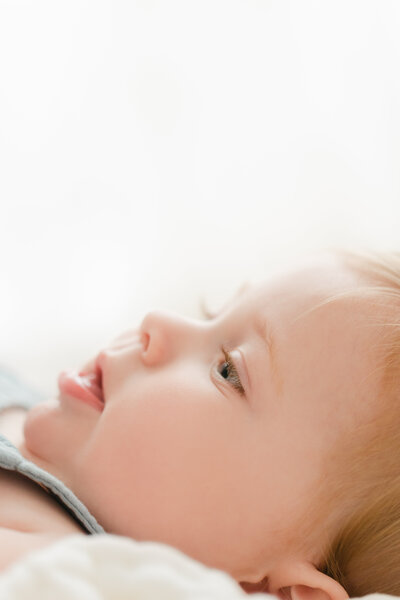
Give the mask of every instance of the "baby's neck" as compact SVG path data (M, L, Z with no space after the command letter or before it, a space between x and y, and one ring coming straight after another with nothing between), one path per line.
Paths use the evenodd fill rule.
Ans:
M60 536L80 533L84 533L81 526L56 502L54 498L37 484L20 474L16 472L0 468L0 496L2 500L0 508L0 526L19 531L27 531L59 534ZM23 409L13 407L0 412L0 433L6 437L15 447L20 448L24 446L23 428L27 412Z

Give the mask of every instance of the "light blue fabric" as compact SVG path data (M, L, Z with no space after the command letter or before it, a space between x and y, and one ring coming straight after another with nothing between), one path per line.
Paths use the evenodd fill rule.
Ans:
M19 451L4 435L0 434L0 468L15 471L25 476L39 485L57 498L59 503L78 521L89 534L106 533L86 507L62 481L23 457ZM0 365L0 412L10 407L21 407L27 410L46 398L43 395L27 386L17 375Z
M40 401L45 400L45 396L39 392L28 386L20 379L16 373L0 364L0 411L1 411L8 407L21 407L26 409L30 408Z

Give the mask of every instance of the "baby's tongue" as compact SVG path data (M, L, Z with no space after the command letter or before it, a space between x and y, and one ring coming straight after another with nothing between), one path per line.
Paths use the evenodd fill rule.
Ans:
M88 374L84 375L78 374L83 386L87 388L103 402L104 402L104 397L100 381L96 374Z

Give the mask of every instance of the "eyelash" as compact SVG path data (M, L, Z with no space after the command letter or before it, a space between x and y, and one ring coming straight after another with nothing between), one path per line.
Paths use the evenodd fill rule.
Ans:
M236 368L231 356L230 352L226 350L226 349L223 345L220 350L224 353L225 361L221 364L227 366L229 376L233 371L234 375L233 383L231 384L234 389L238 391L241 396L245 396L245 391L242 385ZM203 298L201 305L201 311L206 320L213 320L217 317L219 313L213 313L206 308Z
M232 385L242 396L246 393L242 385L236 368L231 356L230 352L226 350L224 346L222 346L221 349L224 355L225 360L222 364L228 371L228 375L233 374Z

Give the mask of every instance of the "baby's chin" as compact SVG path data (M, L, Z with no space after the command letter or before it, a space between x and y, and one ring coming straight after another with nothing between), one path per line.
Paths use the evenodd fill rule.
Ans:
M23 456L40 467L51 472L56 476L57 465L65 459L71 448L66 438L66 430L68 426L59 401L57 398L51 398L37 404L29 410L26 416L23 429L23 441L18 448Z
M39 403L34 406L28 411L25 420L23 433L25 438L30 436L32 429L36 427L40 421L41 425L45 425L48 418L56 413L60 411L60 404L58 398L50 398Z
M23 426L23 441L19 448L23 456L32 460L32 455L30 451L31 446L35 447L37 443L42 441L46 436L46 423L60 408L58 400L56 398L52 398L43 401L37 404L28 411ZM29 457L25 455L29 453Z
M32 414L46 412L53 410L60 407L60 403L57 397L53 397L42 401L34 405L27 413L27 417Z
M26 416L23 428L23 441L18 448L24 457L63 481L68 485L69 477L74 471L79 463L79 458L82 450L90 441L98 423L98 412L87 406L73 402L63 402L56 396L39 403L30 409Z

